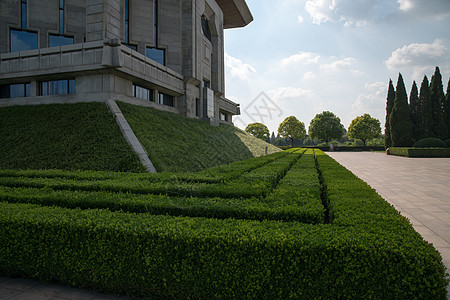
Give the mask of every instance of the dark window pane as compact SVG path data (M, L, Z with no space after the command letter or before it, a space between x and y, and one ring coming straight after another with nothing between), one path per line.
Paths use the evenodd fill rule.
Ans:
M26 83L28 84L25 84L25 97L30 97L31 94L30 89L30 83Z
M27 29L27 6L26 2L21 4L21 23L22 29Z
M64 0L60 0L59 3L59 7L60 9L64 9Z
M128 21L125 21L125 43L129 44L127 43L129 43L129 26Z
M126 44L124 45L135 51L137 51L137 46L135 45Z
M75 94L75 80L73 79L71 80L69 80L69 89L68 93L71 94Z
M25 97L29 97L30 95L30 83L19 83L21 84L16 84L6 85L0 86L0 98L10 98Z
M10 42L11 52L23 51L28 50L37 49L38 47L38 38L37 33L25 31L15 30L10 30Z
M128 21L129 19L129 0L125 0L125 20Z
M159 104L167 105L168 106L172 106L173 108L174 97L166 94L160 93L159 96Z
M10 86L8 85L1 85L0 88L0 98L10 98Z
M59 10L59 32L61 35L64 34L64 10Z
M211 41L211 31L210 33L209 23L207 19L203 16L202 15L201 22L203 35L210 41Z
M163 49L151 48L147 48L146 51L146 56L151 59L163 65L165 65L165 50Z
M72 37L68 37L56 35L49 35L49 47L61 46L73 44L74 43L74 39Z

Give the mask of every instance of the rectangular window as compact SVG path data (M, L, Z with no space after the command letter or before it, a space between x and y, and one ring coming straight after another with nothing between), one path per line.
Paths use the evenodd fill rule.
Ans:
M49 34L49 47L53 47L60 46L69 45L74 43L74 41L73 37L68 37L60 35L55 35Z
M163 104L164 105L173 107L174 105L174 98L173 96L162 93L159 93L159 97L158 102L159 104Z
M201 117L201 104L200 99L196 98L196 115L197 117Z
M205 37L210 41L211 41L211 34L209 26L209 23L205 16L203 15L201 18L202 32Z
M21 0L21 29L26 30L27 28L27 0Z
M11 29L10 32L10 52L26 51L27 50L38 49L38 37L37 33L33 32L18 30Z
M22 83L20 84L16 84L6 85L0 86L0 98L9 98L26 97L30 97L30 83Z
M154 43L155 47L158 47L158 0L154 0Z
M150 101L154 101L153 96L154 89L148 89L138 85L133 84L132 88L133 90L133 97L134 97Z
M146 56L151 59L162 65L165 65L165 50L152 47L147 47L146 52Z
M40 95L45 96L49 95L53 95L74 94L75 92L75 82L74 78L69 80L58 80L41 82L41 86Z
M220 112L220 120L223 121L228 121L228 115L222 112Z
M64 34L64 4L63 0L60 1L60 5L62 1L62 7L60 6L59 11L59 34L62 35Z

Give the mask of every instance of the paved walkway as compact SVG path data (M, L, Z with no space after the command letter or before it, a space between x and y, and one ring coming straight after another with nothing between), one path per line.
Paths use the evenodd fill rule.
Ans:
M328 152L326 153L367 183L378 192L381 196L395 207L401 214L409 219L416 231L422 235L425 240L433 244L436 249L441 253L445 264L450 274L450 158L409 158L387 155L383 153L369 152Z

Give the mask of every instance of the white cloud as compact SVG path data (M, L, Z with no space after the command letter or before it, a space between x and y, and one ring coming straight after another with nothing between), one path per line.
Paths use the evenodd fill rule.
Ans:
M367 113L371 114L372 117L377 118L383 125L385 120L385 101L387 93L388 84L384 82L375 82L371 83L365 83L365 92L358 95L356 101L352 105L352 115L355 117Z
M249 64L245 63L241 60L237 58L231 56L226 53L225 54L225 68L230 72L231 76L238 78L242 80L247 80L257 73L256 69Z
M304 21L304 19L302 15L299 15L297 19L299 24L302 24Z
M413 43L394 50L389 58L385 63L389 70L400 72L405 76L411 76L413 80L420 81L424 75L434 71L435 66L439 66L443 72L450 68L450 54L443 40L437 38L432 44L422 43Z
M305 5L305 10L309 13L313 20L313 24L319 24L334 20L334 10L336 6L335 0L308 0Z
M279 87L279 88L272 90L268 91L268 95L274 100L292 99L301 100L307 98L313 97L314 95L313 91L300 88L296 87Z
M445 59L448 55L447 49L442 40L437 39L431 44L421 43L415 43L404 46L393 51L391 56L386 62L387 68L394 69L405 66L418 65L428 64L436 61L436 59Z
M405 11L411 10L414 6L414 4L409 0L397 0L398 4L399 2L400 10Z
M326 72L330 72L343 71L349 70L351 65L357 61L353 58L350 57L339 60L337 60L333 62L328 64L324 64L320 65L320 69Z
M290 66L293 64L299 64L299 63L304 65L311 64L315 64L319 62L320 56L314 53L308 52L298 52L300 53L295 54L283 59L282 61L282 65L286 66Z
M316 74L313 72L306 72L303 77L303 79L309 80L314 79L316 78Z

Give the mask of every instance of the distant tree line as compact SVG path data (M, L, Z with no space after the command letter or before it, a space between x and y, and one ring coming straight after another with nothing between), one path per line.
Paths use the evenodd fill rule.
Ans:
M276 146L289 146L293 147L304 146L318 145L322 146L327 145L331 142L347 146L351 145L366 146L368 141L372 141L371 146L382 145L384 140L380 139L381 133L380 122L376 119L367 114L358 117L353 120L347 132L338 117L333 112L325 111L314 117L309 126L307 136L305 125L294 116L289 116L279 124L277 136L273 131L270 137L268 127L261 123L252 123L247 126L245 131ZM351 143L350 139L358 140Z
M413 82L408 102L408 97L402 75L399 74L395 90L391 79L389 82L386 105L385 144L385 148L394 147L408 147L421 140L427 138L435 138L445 140L450 138L450 78L447 88L447 92L445 96L440 69L437 66L430 82L425 74L419 92L416 82Z

